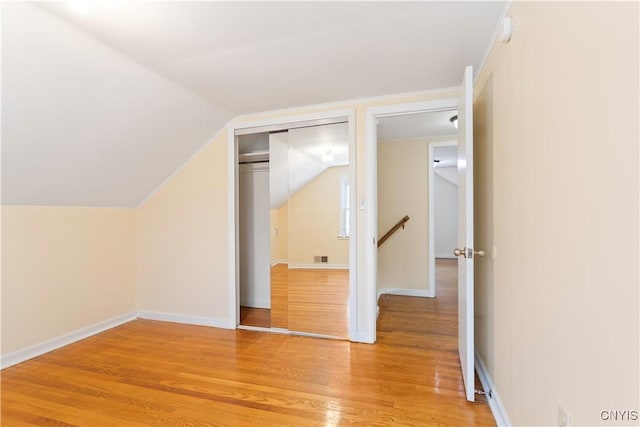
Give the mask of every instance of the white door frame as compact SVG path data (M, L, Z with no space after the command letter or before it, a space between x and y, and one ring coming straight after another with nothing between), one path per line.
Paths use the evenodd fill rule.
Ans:
M366 300L365 308L366 324L364 341L372 343L376 341L377 299L377 166L377 118L385 116L414 114L456 109L459 102L457 98L447 98L438 100L380 106L367 108L365 121L366 131L366 151L365 168L367 172L367 178L366 193L368 197L366 215L365 240L366 244L365 253L365 277L369 278L366 282L365 296ZM430 275L435 270L430 268ZM435 291L435 281L433 285Z
M434 192L435 168L434 164L435 152L435 148L440 147L448 147L457 146L457 140L452 140L450 141L435 142L429 143L428 152L428 158L429 166L428 177L429 181L428 185L429 189L428 199L428 214L429 246L428 250L429 262L429 297L436 297L435 266L436 253L435 250L435 209ZM453 252L453 248L451 248L451 257L455 259Z
M239 299L239 281L238 208L238 150L235 134L235 130L282 125L283 130L288 125L299 122L320 121L324 119L346 118L348 123L349 143L349 178L351 183L350 188L350 206L356 206L356 139L355 110L352 108L297 115L288 115L275 118L258 119L253 121L230 122L227 127L228 207L228 269L229 273L227 286L228 298L228 309L227 322L229 328L236 329L240 322ZM355 341L357 330L357 267L357 240L356 209L351 209L350 216L349 261L349 299L348 303L349 323L349 336L351 340Z

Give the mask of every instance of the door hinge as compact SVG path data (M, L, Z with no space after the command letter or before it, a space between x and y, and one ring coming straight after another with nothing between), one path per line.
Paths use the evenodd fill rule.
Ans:
M488 398L493 398L493 393L492 395L493 390L491 388L488 392L481 390L475 390L475 394L486 396L490 397Z

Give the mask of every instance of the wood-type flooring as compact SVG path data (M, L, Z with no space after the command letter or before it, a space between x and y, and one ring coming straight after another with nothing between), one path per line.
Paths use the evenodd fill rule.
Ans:
M345 341L242 330L230 330L145 320L137 320L4 370L1 377L1 426L12 426L182 426L453 426L496 425L485 401L468 403L465 399L456 345L455 263L438 263L438 297L434 299L397 296L381 296L378 324L378 342L373 345Z

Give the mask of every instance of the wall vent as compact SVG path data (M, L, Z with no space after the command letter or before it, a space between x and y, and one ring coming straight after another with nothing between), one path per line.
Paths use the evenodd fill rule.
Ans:
M328 256L314 256L314 262L317 263L328 263Z

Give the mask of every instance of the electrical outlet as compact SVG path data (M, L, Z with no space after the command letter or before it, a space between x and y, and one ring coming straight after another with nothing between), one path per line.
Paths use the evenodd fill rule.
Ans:
M570 416L569 414L563 406L559 403L558 404L558 426L561 427L566 427L570 426Z

